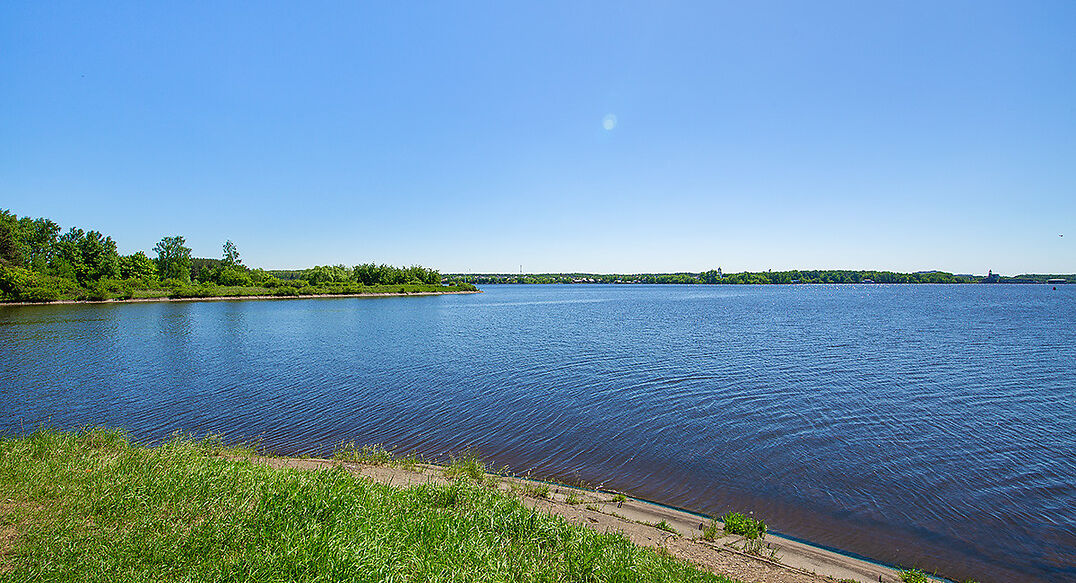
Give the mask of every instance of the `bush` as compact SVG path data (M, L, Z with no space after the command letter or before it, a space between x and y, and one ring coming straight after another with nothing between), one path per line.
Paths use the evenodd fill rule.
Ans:
M86 299L94 301L103 301L111 298L111 294L105 285L99 282L86 289Z
M298 295L298 291L294 287L288 286L278 287L273 291L273 295L278 296L294 296Z
M250 286L252 283L251 277L246 273L230 268L226 268L221 271L217 281L220 285L229 286Z
M311 286L307 285L297 290L296 295L318 295L318 290Z
M219 295L219 289L213 284L204 284L195 286L184 286L173 290L169 297L174 298L195 298L214 297Z
M58 291L54 289L43 287L32 287L21 295L22 301L40 303L44 303L56 301L60 300L60 295Z

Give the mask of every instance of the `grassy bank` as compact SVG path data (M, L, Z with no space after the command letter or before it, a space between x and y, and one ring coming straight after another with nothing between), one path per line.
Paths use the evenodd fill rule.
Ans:
M219 453L250 457L251 449L224 450L219 440L176 439L155 448L131 444L122 431L88 430L72 433L43 430L21 437L0 439L0 539L0 581L702 581L729 582L661 554L634 546L621 535L598 533L525 508L518 500L460 475L450 484L397 488L364 481L343 470L304 471L256 465L245 459L224 459Z

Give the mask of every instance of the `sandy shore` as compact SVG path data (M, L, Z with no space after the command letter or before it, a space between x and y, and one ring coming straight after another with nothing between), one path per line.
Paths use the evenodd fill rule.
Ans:
M307 299L355 298L370 297L403 297L449 295L474 294L483 292L477 291L414 292L397 293L393 292L374 293L334 294L325 294L290 296L260 295L177 298L164 297L99 300L61 300L50 302L0 302L0 306L35 306L58 305L87 304L111 304L134 303L169 302L231 301L244 300L284 300Z
M630 497L617 501L616 493L590 490L547 483L550 494L548 498L538 498L526 495L524 485L528 483L543 483L520 478L491 475L496 479L500 490L520 496L526 505L598 531L619 531L637 545L658 549L695 564L702 569L749 583L830 583L854 581L861 583L899 583L898 571L890 567L776 535L766 534L767 557L744 552L744 537L726 534L712 541L702 539L702 529L708 522L707 518L693 513ZM442 466L421 463L414 470L313 458L255 457L254 462L272 466L312 470L341 466L354 474L376 482L401 487L424 483L448 484ZM651 526L663 522L671 531Z

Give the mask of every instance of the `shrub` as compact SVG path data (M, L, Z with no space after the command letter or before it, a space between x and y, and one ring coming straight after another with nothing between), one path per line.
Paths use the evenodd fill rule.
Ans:
M86 298L93 301L103 301L111 298L111 294L105 285L99 282L98 282L87 289Z
M298 291L294 287L288 286L278 287L273 291L273 295L278 296L294 296L298 295Z
M216 285L210 284L203 284L195 286L185 286L174 290L169 296L173 298L192 298L213 297L219 295L219 291Z
M319 290L314 287L306 285L296 291L296 295L317 295Z
M38 286L31 288L23 293L21 296L22 301L40 303L44 303L56 301L60 300L60 293L55 289Z

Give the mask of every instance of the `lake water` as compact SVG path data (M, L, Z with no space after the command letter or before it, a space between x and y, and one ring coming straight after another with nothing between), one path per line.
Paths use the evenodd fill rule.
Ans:
M750 509L780 532L889 562L987 582L1076 580L1076 286L969 285L965 286L574 286L488 286L484 294L435 297L0 307L0 433L18 433L44 421L65 429L91 423L126 427L137 440L158 441L175 431L222 432L232 439L257 437L268 448L287 454L327 454L343 440L384 444L433 456L475 447L495 465L554 479L578 479L704 513Z

